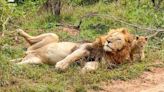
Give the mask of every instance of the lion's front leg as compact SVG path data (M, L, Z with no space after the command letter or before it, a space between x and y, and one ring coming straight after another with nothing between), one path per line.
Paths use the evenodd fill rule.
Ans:
M144 51L141 52L141 56L140 60L143 60L145 57Z
M67 69L70 64L83 57L89 55L89 51L83 48L82 48L75 50L75 51L62 60L56 63L56 64L55 68L59 70L63 70L62 71Z

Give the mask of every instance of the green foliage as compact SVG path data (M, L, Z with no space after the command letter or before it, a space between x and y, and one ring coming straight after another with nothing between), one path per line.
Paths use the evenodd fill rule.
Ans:
M12 11L11 7L9 7L11 6L7 4L6 1L2 0L0 2L0 31L6 31L6 26L8 22L10 17L11 17Z
M98 0L70 0L66 1L70 4L75 5L89 5L94 4L100 1Z

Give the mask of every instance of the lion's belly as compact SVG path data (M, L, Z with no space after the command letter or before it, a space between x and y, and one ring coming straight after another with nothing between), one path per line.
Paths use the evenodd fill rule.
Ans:
M58 43L52 43L46 46L47 48L44 50L46 59L46 63L50 64L54 64L59 61L63 59L68 55L71 53L72 53L72 49L76 47L77 46L79 46L75 43L67 42L62 42Z

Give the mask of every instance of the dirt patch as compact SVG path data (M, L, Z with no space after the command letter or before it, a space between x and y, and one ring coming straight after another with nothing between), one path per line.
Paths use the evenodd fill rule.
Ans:
M106 83L102 83L100 87L102 90L97 91L100 92L164 92L164 68L150 68L152 69L148 72L145 72L139 77L137 79L125 81L119 80L114 80ZM90 91L93 92L98 92L96 91Z

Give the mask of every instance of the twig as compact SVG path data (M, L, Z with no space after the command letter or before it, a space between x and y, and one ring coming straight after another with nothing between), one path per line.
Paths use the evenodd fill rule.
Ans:
M117 18L112 15L106 14L91 14L94 16L98 16L102 17L100 16L107 17L108 17L118 22L131 26L139 29L151 31L160 31L158 32L164 31L164 29L154 29L149 27L145 28L141 26L134 24L132 24Z
M75 29L80 30L80 27L82 23L84 18L92 17L93 15L97 13L98 12L93 12L89 13L81 17L80 18L78 25L74 25L59 23L61 24L56 24L56 26L61 26Z
M119 18L117 18L110 14L98 14L97 12L94 12L92 13L87 14L81 18L87 17L86 18L94 16L102 17L105 18L103 17L108 18L109 18L115 21L128 25L133 27L136 28L149 31L160 31L158 32L164 31L164 29L156 29L149 27L146 28L139 25L134 24L124 21Z
M159 30L161 31L156 31L154 34L147 36L147 38L151 38L156 36L158 33L163 32L164 32L164 30Z
M59 23L61 24L56 24L56 26L61 26L74 29L79 30L80 30L80 27L82 23L82 20L80 20L78 25L74 25Z
M10 18L10 17L9 15L3 23L2 26L2 36L4 36L4 32L6 29L6 25L8 22Z

